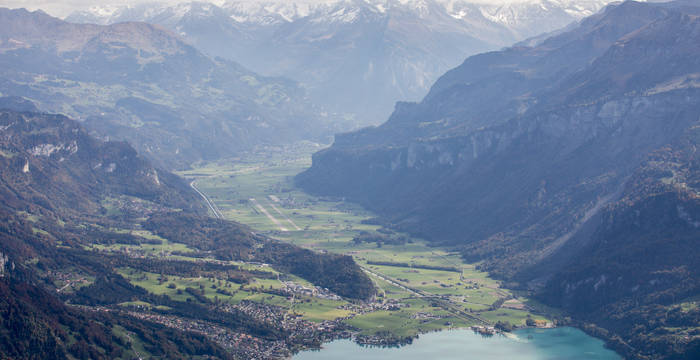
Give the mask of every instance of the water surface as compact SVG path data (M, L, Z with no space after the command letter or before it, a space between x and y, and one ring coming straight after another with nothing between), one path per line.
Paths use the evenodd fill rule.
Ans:
M349 340L339 340L324 345L322 350L301 352L293 357L294 360L319 360L323 359L346 360L454 360L472 359L487 360L491 359L528 360L619 360L623 359L611 350L604 348L603 341L590 336L575 328L565 327L553 329L527 329L514 332L516 339L499 335L491 337L483 337L474 333L470 330L459 330L436 332L422 335L410 345L399 348L362 347Z

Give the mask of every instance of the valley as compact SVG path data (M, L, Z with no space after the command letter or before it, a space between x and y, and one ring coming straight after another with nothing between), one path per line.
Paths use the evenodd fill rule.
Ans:
M359 1L353 0L275 1L224 0L216 3L206 2L172 1L165 3L150 2L125 6L94 6L68 15L65 20L72 23L112 24L130 21L140 21L157 24L178 34L208 55L234 61L260 74L285 77L301 83L314 103L358 125L378 124L386 120L397 101L413 101L421 99L440 75L461 63L468 56L501 48L540 34L556 30L596 12L611 0L576 0L575 4L567 1L533 0L507 4L489 4L483 1L457 0L373 0Z
M462 328L478 325L510 327L523 327L527 322L541 326L551 325L551 320L536 313L534 302L501 287L500 283L478 269L479 265L464 263L457 252L430 246L422 240L388 230L372 224L372 214L359 206L339 199L311 196L293 186L293 177L311 164L311 154L320 146L313 143L299 143L285 148L268 148L234 159L199 164L179 174L191 181L212 202L211 215L217 212L227 219L233 219L250 226L255 232L322 253L327 252L351 255L374 282L379 292L374 302L364 304L328 299L297 297L288 302L273 298L267 300L313 321L340 321L360 331L355 340L367 343L404 343L420 333L451 328ZM266 281L263 286L284 287L284 282ZM241 294L237 299L250 299L250 295Z
M691 80L700 65L697 48L700 10L696 1L653 3L629 1L616 4L530 46L516 46L473 56L438 79L422 102L400 103L383 125L337 135L332 146L314 153L312 166L295 177L295 185L316 196L345 198L376 213L375 223L419 236L433 244L455 247L465 259L516 288L529 289L537 300L560 309L586 331L607 340L607 345L631 359L697 359L700 353L700 313L683 305L694 300L700 292L698 166L697 146L698 140L699 89Z
M66 5L57 16L58 6L27 0L10 10L13 0L0 2L0 359L392 359L459 358L536 360L571 359L700 360L700 117L700 7L697 0L648 1L572 0L476 0L227 0L186 3L133 0L133 4Z

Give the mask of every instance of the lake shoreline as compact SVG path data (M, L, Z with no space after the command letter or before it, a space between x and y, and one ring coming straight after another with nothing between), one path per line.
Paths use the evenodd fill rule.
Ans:
M411 346L369 346L359 344L351 339L339 340L326 343L319 349L302 351L289 358L296 360L309 360L325 358L344 359L400 359L405 360L422 359L426 356L436 356L442 359L457 359L461 355L468 353L480 359L499 359L505 356L517 360L553 359L557 358L580 359L622 360L622 356L614 351L605 347L602 339L592 337L579 328L569 327L557 328L523 328L510 333L500 333L489 336L483 336L471 329L463 328L429 332L417 337Z

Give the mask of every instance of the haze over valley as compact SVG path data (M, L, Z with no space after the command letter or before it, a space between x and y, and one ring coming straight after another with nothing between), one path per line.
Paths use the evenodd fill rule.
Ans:
M476 1L464 0L226 0L207 2L174 1L29 3L0 2L0 358L101 359L363 359L462 358L465 353L484 359L700 359L700 164L696 150L700 134L700 3L693 0L658 2L575 0Z
M421 100L436 79L446 71L458 65L469 55L500 48L545 32L554 31L597 11L610 1L605 0L567 1L531 1L508 4L488 4L465 1L416 1L380 0L366 1L337 0L333 1L226 1L218 4L190 2L160 5L149 3L126 7L97 6L73 13L65 19L70 22L110 24L127 21L143 21L161 25L179 35L208 54L235 61L260 74L290 78L300 83L316 103L325 105L331 111L352 117L358 125L379 124L389 116L397 100Z

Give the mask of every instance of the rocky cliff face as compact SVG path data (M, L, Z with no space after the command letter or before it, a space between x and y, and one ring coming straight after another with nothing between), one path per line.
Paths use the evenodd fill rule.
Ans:
M0 163L3 169L0 188L4 205L19 211L29 210L26 206L38 206L47 211L77 211L86 214L97 214L102 207L102 202L105 198L118 195L133 196L165 206L203 213L207 212L199 198L182 179L166 171L155 167L143 157L139 156L133 148L124 142L102 142L90 136L80 124L63 116L28 112L20 113L4 109L0 114Z
M298 177L300 185L313 184L315 191L350 196L384 213L388 221L440 241L463 243L477 241L506 230L515 236L541 222L563 224L552 236L564 235L602 198L615 194L645 154L671 141L697 120L693 114L697 107L696 88L690 78L697 67L687 45L667 46L654 57L644 57L645 70L633 68L641 51L661 33L683 32L698 25L694 17L639 3L625 3L585 21L579 28L550 39L537 48L517 48L476 56L438 81L421 104L399 104L391 118L381 126L338 136L334 146L315 155L313 168ZM596 79L607 79L623 75L627 82L597 84ZM587 53L589 58L566 60L570 53ZM656 69L661 78L643 78L648 69ZM663 29L634 32L652 23ZM596 50L590 47L592 43L608 48ZM647 83L634 83L635 74ZM563 222L551 221L551 216L560 217Z
M695 76L700 70L697 42L700 33L699 8L680 4L645 4L628 2L609 7L571 30L545 40L533 47L517 47L473 57L443 76L420 104L399 104L390 119L381 126L338 136L333 146L314 155L312 167L297 177L298 184L313 192L350 198L380 213L380 221L460 249L467 259L481 261L483 269L542 292L542 299L563 307L579 318L597 322L625 339L619 349L633 357L691 353L694 337L683 338L685 330L667 333L659 342L648 342L664 314L698 293L695 245L698 238L695 209L698 205L695 168L696 129L700 110L700 88ZM645 306L662 310L632 314L633 302L643 298ZM631 331L636 320L650 325L643 330ZM672 351L659 351L670 344L680 344ZM617 320L602 321L614 315Z

